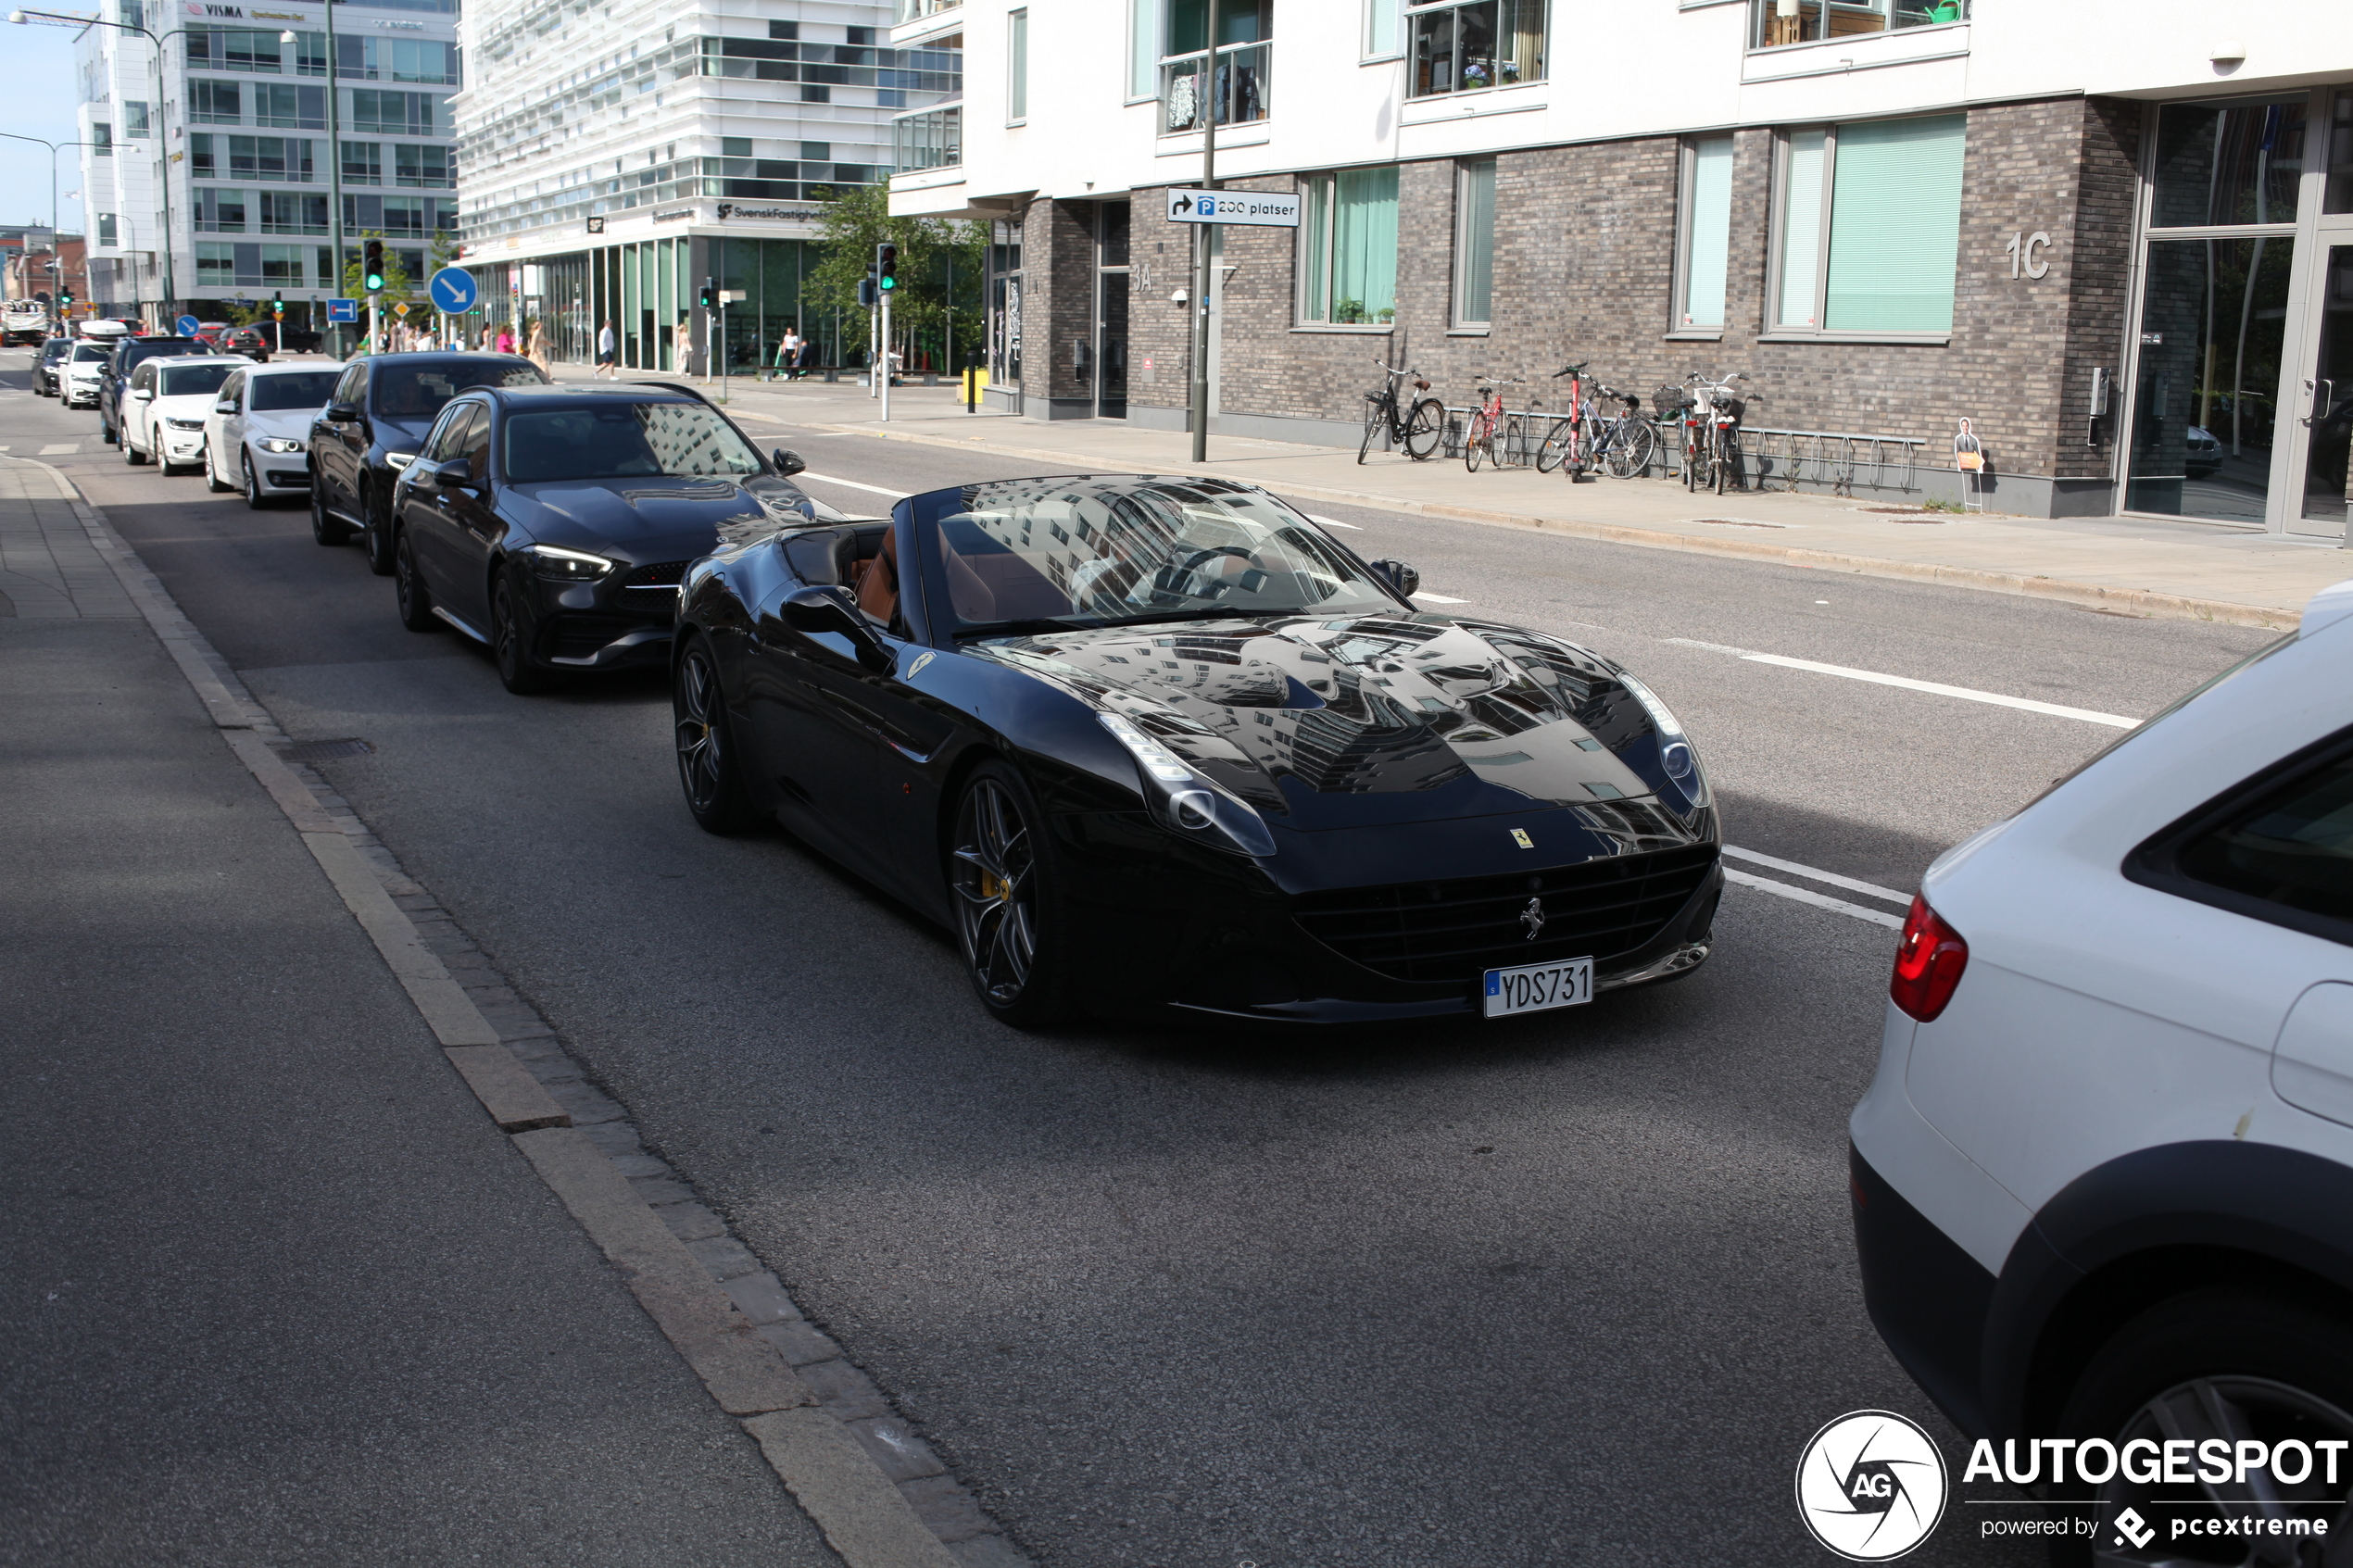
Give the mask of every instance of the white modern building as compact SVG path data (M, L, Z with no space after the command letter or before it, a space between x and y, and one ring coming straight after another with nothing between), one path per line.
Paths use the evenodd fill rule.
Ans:
M324 325L323 301L341 293L334 243L355 257L363 235L378 234L421 282L436 235L455 237L456 209L448 98L461 79L454 0L288 0L271 5L104 0L112 26L87 27L78 44L79 126L92 301L107 312L168 320L183 311L213 316L208 302L286 299L289 326Z
M1551 0L966 0L918 6L890 35L900 49L949 32L963 40L967 79L958 105L907 116L893 211L991 220L991 400L1037 414L1186 425L1194 225L1169 221L1169 191L1202 182L1204 125L1215 111L1221 182L1304 197L1301 227L1224 230L1214 269L1212 430L1357 445L1375 358L1418 365L1458 407L1487 370L1559 402L1551 373L1568 363L1642 395L1695 370L1750 374L1752 480L1958 495L1953 441L1965 418L1986 448L1985 498L1999 511L2157 514L2332 541L2345 533L2353 399L2353 8L2341 5L2021 5L2013 0L1653 0L1604 8Z
M582 362L592 356L598 323L611 320L624 365L653 370L701 369L698 285L707 276L747 297L726 312L730 361L739 370L771 358L786 325L797 325L830 349L839 337L828 315L802 309L823 202L835 192L883 184L892 173L891 122L900 113L952 96L961 87L961 42L951 29L902 50L887 36L898 8L880 0L702 0L686 5L630 0L593 6L572 0L478 0L465 19L471 82L457 103L464 264L477 274L491 319L541 320L557 358Z

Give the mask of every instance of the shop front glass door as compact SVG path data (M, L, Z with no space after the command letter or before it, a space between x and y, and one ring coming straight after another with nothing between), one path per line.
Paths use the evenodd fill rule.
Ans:
M2148 245L2135 384L2126 509L2259 526L2268 522L2273 450L2280 419L2284 342L2295 248L2292 237L2265 237L2152 240Z
M2330 248L2316 292L2317 346L2310 375L2300 383L2302 423L2307 448L2300 519L2309 533L2335 533L2353 521L2353 479L2348 479L2348 451L2353 449L2353 244Z

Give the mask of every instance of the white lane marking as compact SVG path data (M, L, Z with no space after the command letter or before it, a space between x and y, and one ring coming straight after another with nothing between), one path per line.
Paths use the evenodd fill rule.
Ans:
M799 474L792 476L796 481L813 481L868 492L895 499L905 498L910 493L900 492L852 481L826 476L805 470Z
M44 445L40 449L38 455L44 457L76 454L79 449L79 443L53 444Z
M2141 721L2128 717L1863 670L1742 649L1691 639L1668 638L1666 643L1730 655L1749 661L1831 675L1857 681L2080 721L2120 729L2138 728Z
M1801 888L1726 868L1724 873L1728 881L1811 906L1841 913L1899 932L1904 926L1903 919L1886 912L1859 906Z
M1908 908L1912 900L1911 895L1808 866L1728 845L1722 847L1722 854L1766 867L1887 900Z
M1418 599L1441 604L1459 604L1470 602L1465 599L1427 592L1418 592L1410 596Z
M1322 526L1356 531L1363 531L1360 525L1350 524L1327 517L1315 514L1306 514L1311 521Z

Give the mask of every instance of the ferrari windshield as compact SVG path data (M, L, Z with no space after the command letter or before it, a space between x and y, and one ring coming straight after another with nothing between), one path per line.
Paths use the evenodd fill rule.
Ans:
M918 525L933 558L927 564L960 632L1001 630L1040 621L1085 624L1308 611L1350 615L1398 608L1393 596L1304 518L1263 491L1224 480L1082 477L997 483L918 497Z

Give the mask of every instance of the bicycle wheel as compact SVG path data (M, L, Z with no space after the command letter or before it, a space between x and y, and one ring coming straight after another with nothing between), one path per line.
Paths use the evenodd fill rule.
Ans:
M1371 443L1376 434L1382 432L1387 421L1387 411L1381 400L1368 395L1363 435L1357 458L1360 465L1365 462Z
M1730 449L1719 430L1711 446L1711 466L1714 492L1720 496L1726 493L1730 474Z
M1708 472L1709 456L1704 436L1695 432L1687 433L1683 454L1683 475L1687 491L1695 493L1712 483L1712 477Z
M1508 415L1505 419L1500 457L1495 458L1497 467L1525 466L1529 458L1529 433L1526 418L1520 415Z
M1605 458L1607 470L1614 478L1626 479L1637 476L1646 470L1652 455L1654 439L1646 423L1631 417L1617 421L1612 432L1611 444Z
M1445 418L1443 407L1435 398L1425 398L1413 405L1404 433L1403 446L1409 458L1416 461L1427 460L1437 452L1442 441Z
M1566 417L1554 420L1536 454L1535 462L1540 473L1550 473L1565 460L1573 444L1573 421Z
M1466 432L1464 447L1464 459L1468 471L1474 473L1478 470L1482 457L1492 458L1492 445L1491 426L1487 416L1483 414L1477 414L1472 417Z

